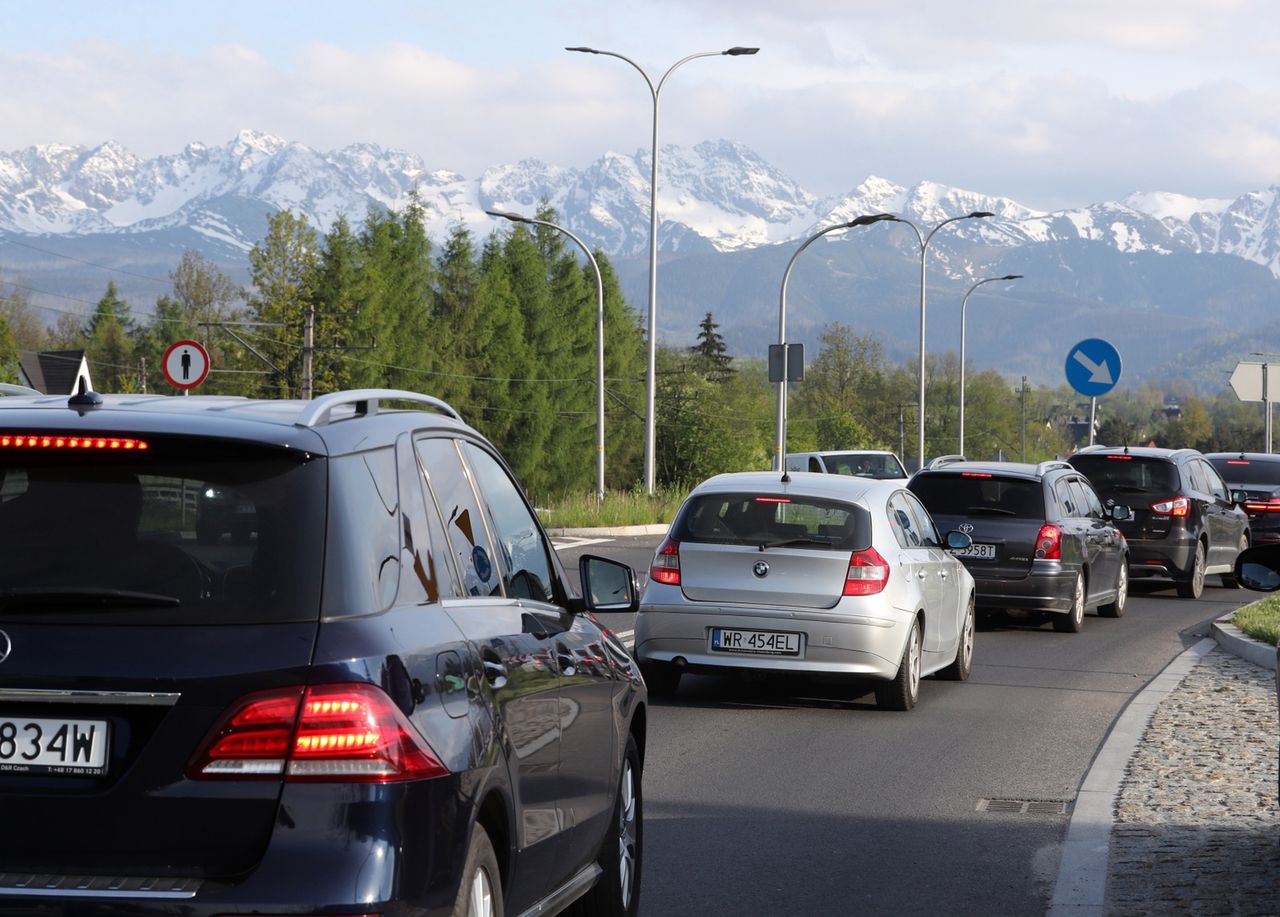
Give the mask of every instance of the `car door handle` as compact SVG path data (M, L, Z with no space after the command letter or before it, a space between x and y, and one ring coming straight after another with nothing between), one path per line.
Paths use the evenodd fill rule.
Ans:
M561 645L557 645L556 650L556 659L562 676L571 677L576 674L576 659L568 649Z
M939 571L939 575L941 579L946 579L948 575L946 571Z
M927 577L927 571L922 570L917 572L917 577L922 580Z
M485 677L492 687L499 689L505 686L507 682L507 669L505 665L500 662L489 659L484 659L482 663Z

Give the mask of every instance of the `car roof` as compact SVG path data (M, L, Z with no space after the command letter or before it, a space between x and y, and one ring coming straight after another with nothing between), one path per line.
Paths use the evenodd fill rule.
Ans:
M869 500L881 495L884 499L902 488L901 479L884 480L809 472L788 471L786 483L781 473L774 471L761 472L736 472L720 474L703 481L691 491L690 496L712 493L749 492L784 496L792 494L847 501Z
M896 453L886 450L856 449L812 451L787 453L787 457L810 456L866 455L887 455L896 457Z
M1267 462L1280 463L1280 454L1270 453L1242 452L1218 452L1216 453L1206 453L1205 458L1212 460L1243 460L1251 462Z
M1050 460L1036 464L1016 462L982 461L950 461L934 467L927 467L915 474L919 475L959 474L964 472L1036 480L1054 471L1077 471L1066 462L1061 460Z
M1169 459L1185 455L1195 455L1200 454L1197 450L1189 448L1173 448L1134 446L1123 446L1119 447L1095 445L1081 448L1070 457L1068 461L1078 456L1118 454L1125 454L1140 458Z

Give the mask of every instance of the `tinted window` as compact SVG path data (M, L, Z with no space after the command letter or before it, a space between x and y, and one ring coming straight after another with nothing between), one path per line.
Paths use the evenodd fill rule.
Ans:
M1087 481L1080 479L1075 479L1072 483L1073 490L1079 490L1085 500L1088 514L1096 518L1105 518L1106 514L1101 501L1096 492Z
M507 595L553 603L555 595L547 545L535 518L528 508L518 488L501 465L488 453L474 444L465 443L463 447L474 474L499 545Z
M1176 466L1167 460L1119 455L1078 455L1071 458L1070 464L1084 474L1099 494L1108 496L1138 493L1158 493L1165 494L1176 492L1181 488Z
M890 499L887 506L887 511L891 529L900 546L904 548L921 547L923 540L917 525L917 521L907 501L906 495L902 493L895 493Z
M924 504L932 516L948 515L967 516L977 514L1005 515L1021 518L1045 518L1042 486L1040 481L1000 477L996 475L953 474L919 474L911 481L910 489Z
M1187 463L1186 469L1189 475L1192 488L1201 494L1207 495L1211 493L1211 486L1205 473L1204 467L1197 461L1192 461Z
M1226 481L1232 484L1251 485L1273 485L1280 484L1280 462L1260 460L1211 458L1210 463Z
M844 550L858 550L869 546L871 525L867 510L855 504L802 496L781 497L749 493L705 494L691 498L684 506L673 528L676 541L752 545L783 542L800 539L813 542L812 546Z
M408 436L403 435L397 445L397 459L402 499L401 513L402 527L402 580L398 601L402 603L429 603L438 601L441 596L457 595L459 591L449 559L448 542L437 508L424 490L425 480L417 455Z
M940 546L941 542L934 524L929 514L920 502L909 494L902 494L902 499L910 510L920 534L921 543L925 546Z
M418 440L416 444L431 490L434 494L445 524L453 556L462 575L464 592L469 595L502 595L502 587L499 573L495 567L494 552L468 476L465 471L452 439L435 438Z
M1204 459L1197 459L1196 464L1201 470L1205 479L1209 492L1219 499L1224 500L1228 499L1227 489L1223 481L1211 464Z
M16 589L30 593L26 600L0 599L0 616L39 614L42 620L78 613L70 591L96 593L111 590L154 597L134 605L125 600L119 613L132 623L241 623L313 620L318 617L326 499L326 461L272 449L194 439L148 436L146 452L2 450L0 458L0 595ZM115 614L109 606L94 605L92 621L110 620ZM32 611L41 594L44 604Z
M341 616L365 614L386 609L394 602L399 584L400 532L394 451L390 447L365 453L344 456L331 460L330 547L326 561L324 606L326 615Z
M1067 479L1061 478L1053 484L1054 497L1063 516L1068 517L1083 515L1079 492L1074 492Z

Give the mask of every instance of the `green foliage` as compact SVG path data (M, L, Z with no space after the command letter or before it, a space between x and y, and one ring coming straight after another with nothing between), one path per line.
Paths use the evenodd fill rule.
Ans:
M1246 634L1252 638L1263 642L1270 646L1280 645L1280 596L1273 595L1238 609L1233 616L1232 622Z
M129 305L120 298L112 280L97 305L84 330L86 356L90 362L95 389L105 392L136 392L142 388L133 358L134 344L131 334L133 330Z

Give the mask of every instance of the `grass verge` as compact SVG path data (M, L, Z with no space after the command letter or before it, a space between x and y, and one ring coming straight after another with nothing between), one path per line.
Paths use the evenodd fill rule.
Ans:
M604 500L598 504L593 493L565 495L536 509L541 520L547 528L588 528L669 523L688 492L686 488L657 488L651 497L642 491L606 491Z
M1280 594L1275 594L1243 607L1236 611L1232 618L1232 623L1248 636L1272 646L1280 642Z

